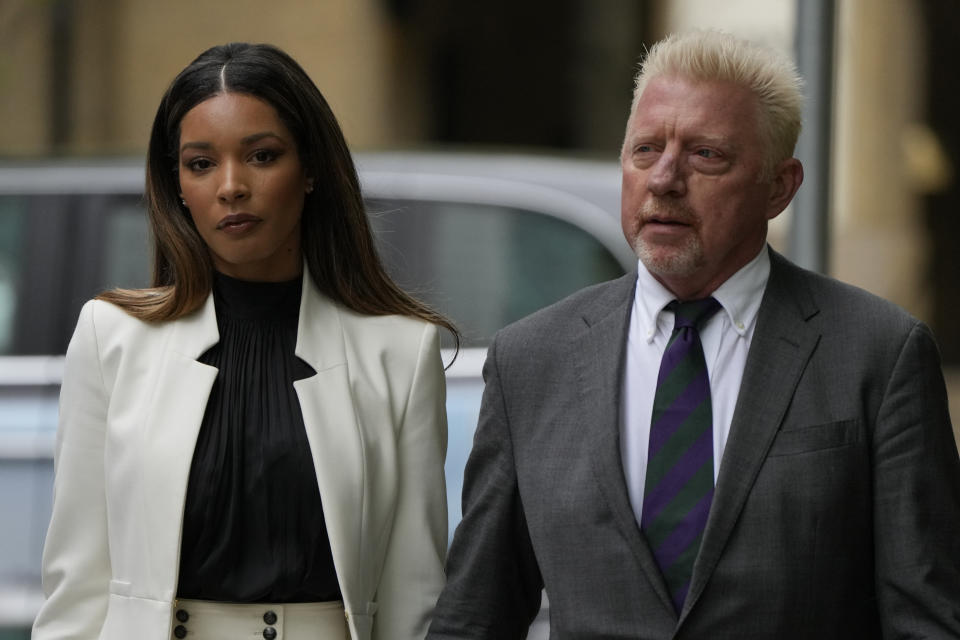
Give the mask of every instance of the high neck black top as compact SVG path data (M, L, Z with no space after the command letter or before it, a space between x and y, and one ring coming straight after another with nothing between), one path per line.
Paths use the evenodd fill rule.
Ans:
M220 370L210 394L192 458L183 522L178 597L229 602L308 602L340 599L311 451L293 382L315 374L311 367L294 355L301 293L301 279L277 283L245 282L216 273L213 291L220 341L198 359Z

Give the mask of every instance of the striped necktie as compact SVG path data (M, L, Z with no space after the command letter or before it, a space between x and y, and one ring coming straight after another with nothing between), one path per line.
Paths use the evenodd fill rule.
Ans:
M720 305L713 297L680 303L674 300L668 306L675 314L674 330L662 357L653 405L641 526L664 576L678 613L682 610L714 491L712 413L709 378L697 327L720 309Z

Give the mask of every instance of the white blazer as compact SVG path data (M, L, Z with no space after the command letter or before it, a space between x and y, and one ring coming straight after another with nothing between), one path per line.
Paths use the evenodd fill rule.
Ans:
M200 310L176 321L154 324L138 321L110 303L90 301L83 308L66 357L56 449L53 512L43 555L43 586L47 599L35 622L32 639L170 640L177 583L183 511L193 450L217 369L196 360L219 339L212 294ZM318 373L295 383L314 463L331 547L352 640L390 640L423 638L444 580L447 522L443 466L446 448L445 384L437 328L421 320L397 316L363 316L323 297L305 271L295 352Z

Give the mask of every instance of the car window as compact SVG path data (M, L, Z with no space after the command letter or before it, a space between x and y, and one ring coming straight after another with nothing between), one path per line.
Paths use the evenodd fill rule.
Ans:
M377 245L388 271L399 285L453 319L463 334L463 347L486 347L496 330L583 287L621 275L624 270L607 249L589 233L564 220L534 211L487 204L379 199L367 202ZM145 287L149 282L150 260L146 217L139 195L85 194L81 195L0 196L0 355L63 353L82 303L106 287Z
M149 286L151 262L148 227L144 208L138 202L127 200L114 201L104 221L105 243L103 261L98 280L106 286L112 286L128 288L140 288Z
M18 301L18 283L21 278L23 235L26 216L25 197L0 197L0 354L10 353L13 347L14 322Z
M149 256L145 215L138 194L45 194L0 196L0 355L46 355L63 353L82 303L107 287L142 287L149 283Z
M368 204L378 246L387 269L402 287L449 316L462 330L464 347L485 347L498 329L591 284L620 276L624 270L611 253L590 234L569 222L534 211L485 204L375 200Z

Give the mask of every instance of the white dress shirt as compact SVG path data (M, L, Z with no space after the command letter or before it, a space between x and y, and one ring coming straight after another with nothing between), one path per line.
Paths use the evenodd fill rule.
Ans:
M673 329L674 313L664 308L676 297L654 278L640 262L627 342L626 363L623 381L620 430L622 460L628 492L637 522L641 521L652 410L661 358ZM758 255L721 285L712 295L722 306L722 310L711 317L699 330L710 382L713 424L714 482L717 477L732 419L761 300L769 277L770 263L768 252L765 245Z

